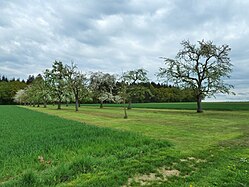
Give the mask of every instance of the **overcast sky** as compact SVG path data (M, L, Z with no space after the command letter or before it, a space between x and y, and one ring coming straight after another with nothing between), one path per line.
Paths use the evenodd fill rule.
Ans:
M189 40L193 43L203 39L213 41L216 45L228 44L232 49L230 55L231 61L234 66L232 76L229 82L235 85L236 96L228 96L218 95L216 100L249 100L249 1L245 0L186 0L77 0L24 0L0 0L0 75L6 75L10 78L15 77L25 79L31 74L36 75L51 67L53 60L59 60L69 65L72 60L76 63L81 71L100 71L112 73L117 73L142 67L149 71L149 76L155 80L154 75L164 64L160 56L174 58L181 47L179 43L183 40Z

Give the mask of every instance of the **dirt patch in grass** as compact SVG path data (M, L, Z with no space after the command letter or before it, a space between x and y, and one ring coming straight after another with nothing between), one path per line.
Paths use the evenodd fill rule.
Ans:
M127 185L122 186L125 187L127 187L133 185L131 184L136 184L141 186L150 185L154 182L160 183L168 180L169 177L178 176L180 175L180 171L175 169L160 168L155 171L157 172L147 174L139 175L134 176L136 177L130 178L129 177L128 181Z
M188 157L187 159L190 161L195 161L193 162L197 163L208 162L205 160L193 157Z
M179 159L179 162L174 162L170 167L166 167L158 168L155 172L144 174L140 174L136 175L133 177L129 178L127 183L122 187L127 187L135 185L136 186L145 186L150 185L148 186L153 186L153 184L160 184L165 182L169 180L173 177L185 178L190 176L193 173L197 171L197 165L201 163L205 163L208 161L203 159L192 157L187 157L185 158Z
M197 163L208 162L206 160L200 159L193 157L188 157L186 158L180 159L180 162L191 162L191 161L195 163Z

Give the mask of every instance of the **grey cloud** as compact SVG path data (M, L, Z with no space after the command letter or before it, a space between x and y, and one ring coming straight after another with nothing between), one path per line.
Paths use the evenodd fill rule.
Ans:
M211 1L193 0L188 1L178 0L105 0L101 1L93 0L74 0L70 1L64 0L47 1L29 0L25 1L14 0L10 1L0 1L1 16L0 21L0 74L24 78L33 73L37 74L50 67L53 60L60 60L66 63L70 63L72 59L82 71L101 71L117 73L131 69L142 67L149 70L150 79L156 80L154 75L164 63L159 57L163 56L173 58L181 47L180 42L185 39L195 42L202 39L211 40L217 45L228 44L232 47L231 60L234 65L234 69L230 82L235 85L236 93L248 92L242 89L248 88L249 78L248 56L249 43L247 39L249 35L249 17L248 13L249 1ZM218 96L227 99L232 97ZM242 97L239 93L235 98Z

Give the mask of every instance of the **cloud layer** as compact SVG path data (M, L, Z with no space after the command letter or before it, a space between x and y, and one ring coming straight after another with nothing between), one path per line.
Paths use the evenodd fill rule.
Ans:
M29 0L25 1L13 0L11 1L0 1L1 16L0 21L0 73L12 77L26 78L30 74L37 74L51 67L53 60L60 60L65 63L75 62L81 71L101 71L115 73L142 67L149 70L151 78L155 80L154 75L163 64L160 56L174 57L180 48L180 42L185 39L195 42L202 39L211 40L217 45L228 44L232 47L231 60L234 65L234 70L230 82L234 84L237 95L232 97L218 96L222 99L249 99L249 65L248 61L249 53L249 16L248 12L249 2L241 0L228 1L224 0L219 1L189 0L191 1L177 0L105 0L101 1L93 0L82 1L78 0L67 1L59 0L51 1Z

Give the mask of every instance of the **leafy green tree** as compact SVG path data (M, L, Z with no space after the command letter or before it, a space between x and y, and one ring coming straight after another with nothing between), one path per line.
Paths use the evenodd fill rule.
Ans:
M116 85L116 79L115 75L112 75L107 73L99 72L94 72L96 73L92 73L90 77L90 87L94 98L98 99L100 102L100 108L103 108L103 105L104 101L113 101L113 90Z
M75 103L75 110L78 111L79 103L79 102L81 99L81 97L85 95L87 91L86 87L87 85L87 80L86 75L78 71L77 70L77 66L74 64L70 65L72 66L66 66L66 71L67 71L66 75L68 79L68 84L69 88L73 94L74 95Z
M230 49L228 45L217 46L211 41L206 42L203 40L198 42L198 45L192 44L188 41L184 41L180 44L183 46L183 49L179 51L175 59L165 58L163 57L166 67L167 68L160 68L159 77L167 77L168 80L176 84L189 87L194 90L197 103L197 112L203 112L201 104L202 100L206 97L214 96L215 93L230 93L230 89L233 86L224 82L224 78L230 78L231 69L232 65L230 62L229 53L231 49Z
M4 76L4 80L0 82L0 104L14 104L14 97L17 91L21 89L23 89L27 86L26 83L25 83L18 81L15 80L11 81L7 81L9 80L5 77Z
M8 82L8 78L3 75L0 79L0 83L1 82L3 81Z
M25 89L25 94L26 98L25 96L26 101L24 101L30 104L28 105L32 105L34 108L36 104L39 106L39 99L36 94L36 90L34 86L30 85L28 85Z
M66 69L62 62L58 61L55 61L52 66L52 69L50 70L46 69L46 70L44 73L44 77L46 81L46 83L49 87L50 89L50 93L53 99L57 102L58 106L57 109L61 109L61 105L63 101L67 95L67 85L66 72L67 74Z
M30 85L31 86L33 91L31 92L35 95L32 97L34 97L37 104L39 106L40 103L43 103L44 108L46 108L48 102L51 100L50 93L49 85L47 84L47 80L46 82L41 74L39 74L32 82Z
M14 101L17 103L21 104L25 104L27 99L25 89L21 89L17 91L14 97Z
M35 79L35 76L33 75L29 75L27 80L26 81L26 82L28 85L32 83Z

